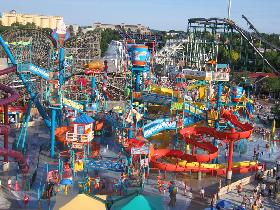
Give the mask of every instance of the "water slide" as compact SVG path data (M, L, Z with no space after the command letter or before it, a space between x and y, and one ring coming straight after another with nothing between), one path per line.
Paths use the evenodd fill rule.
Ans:
M18 65L17 71L21 73L24 73L29 72L38 76L46 80L49 80L50 78L50 73L52 72L45 70L45 69L29 63L30 64L22 64ZM63 105L75 110L79 112L83 112L84 108L85 107L81 104L65 97L62 97L62 101Z
M163 131L168 130L174 130L178 127L180 123L178 121L176 124L176 121L169 118L160 118L162 119L158 119L149 123L144 126L143 127L143 136L144 138L148 138L157 134ZM188 126L190 125L198 122L201 121L201 118L197 116L190 116L185 118L184 117L183 126Z
M13 158L18 162L19 166L19 167L23 173L28 173L29 168L27 163L22 153L17 151L11 150L4 148L0 148L0 155L3 156L9 156ZM12 88L8 86L1 84L0 85L0 90L6 94L4 95L8 95L9 96L2 99L0 99L0 106L8 105L9 104L15 101L19 96L19 94ZM9 74L10 73L16 72L17 69L16 66L13 66L0 71L0 76ZM1 125L3 126L0 126L0 134L3 135L8 135L9 130L9 126L5 125Z
M253 128L249 123L244 123L239 122L237 117L234 114L227 110L222 110L221 116L228 120L240 130L238 131L234 129L227 132L222 132L218 131L214 128L206 127L201 127L197 126L187 127L179 131L185 142L191 144L208 152L208 154L197 154L193 155L187 154L179 150L175 150L165 149L154 150L151 158L151 162L153 166L161 170L177 172L198 171L207 172L211 172L215 171L219 174L225 173L225 168L220 166L221 165L213 164L199 165L199 163L208 162L217 157L218 155L218 148L213 145L212 143L204 141L197 141L192 138L201 135L208 135L226 142L231 141L237 141L244 138L248 138L251 136ZM233 170L235 172L248 172L248 170L256 169L257 164L253 162L245 161L247 162L235 163ZM163 157L174 157L185 161L181 161L180 164L176 164L160 162L159 159Z

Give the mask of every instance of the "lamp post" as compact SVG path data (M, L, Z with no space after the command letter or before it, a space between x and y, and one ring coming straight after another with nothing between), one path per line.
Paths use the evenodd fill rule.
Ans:
M228 0L228 19L230 19L231 11L231 0Z

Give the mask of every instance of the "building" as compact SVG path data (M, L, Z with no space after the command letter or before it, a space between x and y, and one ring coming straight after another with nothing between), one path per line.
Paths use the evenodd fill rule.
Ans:
M28 23L34 23L37 27L42 28L47 28L56 29L60 21L63 21L63 17L61 16L49 16L29 14L20 14L18 13L14 10L13 10L9 12L3 12L0 16L0 20L3 26L10 26L14 23L19 23L25 25Z
M118 25L112 24L105 24L98 22L93 24L93 29L99 29L103 30L107 29L118 30L122 30L134 32L140 33L142 34L149 33L151 32L149 28L141 24L133 25L126 24L122 23Z

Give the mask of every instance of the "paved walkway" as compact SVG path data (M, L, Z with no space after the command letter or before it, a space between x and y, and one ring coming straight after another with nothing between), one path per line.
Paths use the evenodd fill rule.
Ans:
M241 195L242 196L238 195L237 190L234 190L220 197L223 199L231 202L235 205L237 206L241 205L243 198L244 195L247 195L248 199L251 195L252 196L253 189L256 187L257 183L253 183L248 185L243 186L243 193L242 191ZM266 196L262 197L264 208L266 210L280 210L280 204L275 202L273 199Z

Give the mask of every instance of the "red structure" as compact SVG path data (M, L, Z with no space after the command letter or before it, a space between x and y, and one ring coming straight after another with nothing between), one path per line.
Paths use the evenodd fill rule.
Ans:
M4 137L4 148L0 148L0 155L5 157L4 158L4 162L7 163L9 162L8 157L12 157L18 162L19 166L23 173L27 173L29 168L23 155L19 152L11 150L9 150L8 145L9 122L8 115L8 105L16 100L19 96L19 94L12 88L8 86L1 84L0 85L0 90L4 92L6 96L4 99L0 99L0 106L4 106L4 125L0 125L0 134L5 136ZM16 66L14 66L0 71L0 76L16 72Z
M235 141L239 141L241 139L247 139L251 136L253 129L252 125L248 123L244 123L239 122L237 117L228 110L222 110L221 113L222 117L229 121L241 130L239 131L234 130L236 129L232 129L228 132L224 132L218 131L214 128L194 126L195 127L187 127L179 131L185 142L206 151L208 151L208 154L187 154L180 150L160 149L154 151L150 160L154 167L165 171L180 172L188 172L186 171L200 172L213 173L214 170L218 174L222 174L224 173L223 169L204 168L200 168L200 162L201 163L210 161L218 156L218 148L214 146L211 142L207 142L205 141L199 142L193 139L201 135L206 135L214 137L223 141L229 144L229 152L227 172L227 178L230 179L232 174L232 165L233 145ZM176 164L160 162L161 161L157 160L163 157L173 157L190 162L198 162L199 166L189 166L183 167ZM233 168L238 172L244 172L255 169L249 167L245 169L239 168ZM251 167L257 167L256 165Z

